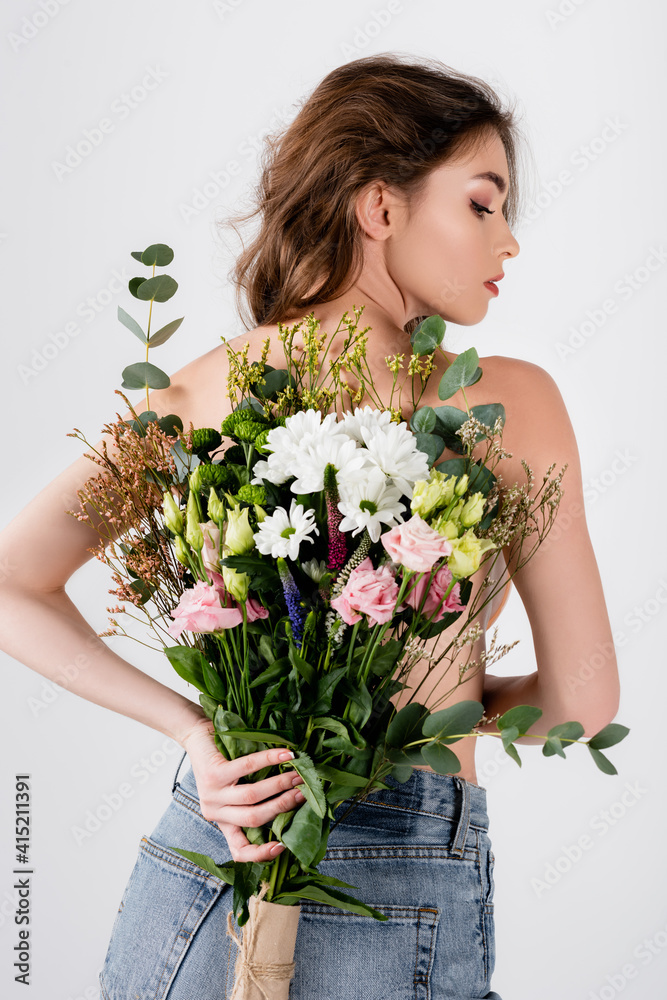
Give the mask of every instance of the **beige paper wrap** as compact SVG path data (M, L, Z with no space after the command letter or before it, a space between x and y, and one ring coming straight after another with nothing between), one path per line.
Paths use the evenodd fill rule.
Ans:
M227 934L233 938L239 948L235 969L235 982L230 1000L288 1000L290 984L295 966L293 960L301 905L287 906L266 901L264 897L270 885L264 881L259 894L248 899L249 919L243 927L242 939L238 935L233 927L231 911L228 913Z

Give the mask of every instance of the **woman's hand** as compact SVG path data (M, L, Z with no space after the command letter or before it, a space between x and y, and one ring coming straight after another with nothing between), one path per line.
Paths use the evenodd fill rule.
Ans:
M274 841L259 845L250 844L241 827L258 827L270 822L280 813L294 809L306 799L297 787L304 779L293 771L277 774L253 783L238 784L239 778L286 759L283 755L289 751L274 748L244 755L232 761L225 760L215 744L213 722L206 718L195 724L180 742L188 754L196 781L202 815L208 820L216 822L226 839L234 861L263 862L271 860L284 850L284 845ZM283 792L276 798L271 797Z

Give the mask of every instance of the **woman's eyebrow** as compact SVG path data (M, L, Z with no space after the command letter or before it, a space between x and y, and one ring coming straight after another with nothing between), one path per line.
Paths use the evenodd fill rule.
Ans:
M504 194L507 188L507 183L503 177L492 171L486 171L475 175L470 179L483 179L488 180L495 184L500 194Z

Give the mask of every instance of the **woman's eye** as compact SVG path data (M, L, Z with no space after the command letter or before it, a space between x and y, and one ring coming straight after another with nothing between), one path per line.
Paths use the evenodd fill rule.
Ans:
M484 206L480 205L471 199L471 205L473 206L473 210L478 217L482 218L484 216L480 213L494 214L495 209L493 211L488 208Z

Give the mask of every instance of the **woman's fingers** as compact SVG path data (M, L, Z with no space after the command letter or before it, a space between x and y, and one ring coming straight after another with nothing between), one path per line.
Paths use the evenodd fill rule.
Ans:
M269 861L278 856L285 850L284 846L277 841L273 841L266 844L256 845L251 844L243 832L239 827L226 823L220 823L219 826L227 841L234 861L249 862L264 862Z

